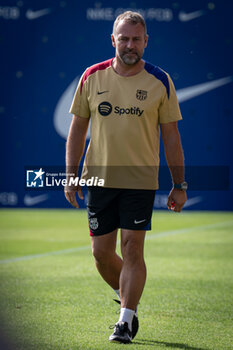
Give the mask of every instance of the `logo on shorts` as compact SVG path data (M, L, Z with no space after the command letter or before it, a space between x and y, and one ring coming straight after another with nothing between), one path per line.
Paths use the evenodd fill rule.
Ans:
M108 116L112 111L112 106L109 102L103 101L105 102L100 103L98 107L98 109L99 113L103 116Z
M139 224L145 221L146 221L146 219L140 220L136 220L135 218L134 223L135 224Z
M99 225L98 222L97 218L91 218L90 217L89 222L90 229L95 230L97 229Z
M147 91L141 90L137 90L136 94L136 98L139 100L144 101L147 97Z

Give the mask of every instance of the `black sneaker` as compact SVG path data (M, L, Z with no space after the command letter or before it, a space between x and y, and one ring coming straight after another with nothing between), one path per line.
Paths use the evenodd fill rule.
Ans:
M132 323L132 338L133 340L136 335L138 331L139 327L139 322L137 313L137 309L136 312L133 318ZM119 304L121 304L120 300L114 299L113 300Z
M110 342L125 343L123 344L131 343L132 337L132 332L129 330L127 322L118 322L115 326L114 331L110 337L109 336L109 340Z

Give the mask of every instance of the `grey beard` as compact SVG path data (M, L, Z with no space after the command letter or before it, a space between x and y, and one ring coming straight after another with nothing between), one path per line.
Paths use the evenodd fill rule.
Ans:
M133 65L140 61L141 57L136 53L136 57L131 57L131 58L125 55L127 54L125 53L120 56L120 57L125 64L128 65Z

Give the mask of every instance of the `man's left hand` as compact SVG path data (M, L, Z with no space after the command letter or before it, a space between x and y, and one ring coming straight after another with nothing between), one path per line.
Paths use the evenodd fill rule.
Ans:
M172 210L176 212L181 212L182 209L187 199L186 191L173 188L172 189L169 194L168 199L167 205L169 210Z

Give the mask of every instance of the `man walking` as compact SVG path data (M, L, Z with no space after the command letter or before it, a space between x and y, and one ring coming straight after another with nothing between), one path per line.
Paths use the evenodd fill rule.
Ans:
M111 36L112 44L115 49L115 57L88 68L82 76L77 88L70 111L74 115L67 140L66 161L67 169L77 172L84 150L89 121L91 121L91 137L84 163L82 175L84 179L95 175L104 179L104 187L88 187L88 215L92 249L97 269L105 281L113 288L120 298L121 310L119 319L109 340L113 342L130 343L138 330L137 306L143 291L146 279L146 267L144 259L144 244L145 234L150 228L155 192L158 187L158 177L160 130L162 135L167 162L172 176L173 186L168 198L168 208L180 213L186 200L187 185L184 180L184 159L177 122L181 117L174 87L169 75L161 69L143 60L142 57L148 41L145 21L141 15L135 12L127 11L116 18ZM74 191L83 199L81 188L66 187L65 197L74 207L78 207ZM116 254L117 230L121 228L121 246L122 258Z

